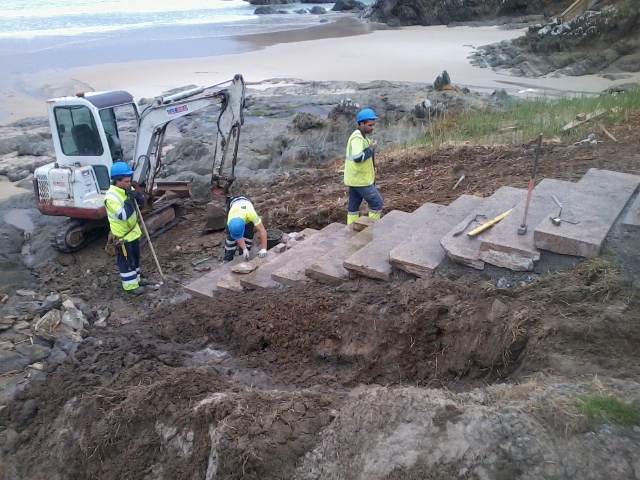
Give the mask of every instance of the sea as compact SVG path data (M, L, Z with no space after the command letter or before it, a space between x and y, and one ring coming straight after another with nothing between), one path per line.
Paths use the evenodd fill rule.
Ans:
M260 48L261 44L254 39L266 35L271 35L269 42L287 41L286 33L306 31L326 20L333 21L342 18L345 14L331 11L333 3L316 4L300 3L277 5L276 9L287 10L287 14L255 15L256 7L243 0L0 0L0 82L3 76L26 73L49 68L69 68L104 63L191 57L195 58L246 52ZM295 10L310 10L315 4L327 9L327 14L295 13ZM341 36L361 33L347 26ZM375 0L362 0L367 5Z
M201 30L189 27L208 26L208 34L212 36L225 36L241 34L264 33L307 27L319 23L319 15L299 14L294 11L319 5L330 11L334 3L314 4L302 3L275 5L277 9L286 10L289 14L254 15L256 7L243 0L35 0L0 0L0 38L24 38L74 36L150 30L161 27L182 28L182 35L201 34ZM370 4L374 0L365 0L364 4Z

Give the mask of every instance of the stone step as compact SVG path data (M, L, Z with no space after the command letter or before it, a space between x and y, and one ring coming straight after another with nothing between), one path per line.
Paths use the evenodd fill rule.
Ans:
M637 195L625 216L622 223L623 226L632 229L636 229L640 228L640 195Z
M400 222L408 218L410 214L400 211L391 211L364 230L358 232L347 241L340 244L315 261L312 265L305 269L306 276L322 283L336 284L340 284L347 278L349 273L345 266L345 261L370 244L383 238Z
M255 257L248 262L253 265L257 265L258 267L255 271L250 274L243 274L235 273L230 271L219 278L215 285L216 291L221 292L229 291L232 292L242 292L244 289L240 282L241 278L247 275L250 275L265 267L269 264L276 261L281 256L285 254L288 250L282 253L277 253L274 249L270 249L267 257L263 258ZM314 229L305 229L301 232L305 234L305 239L299 245L295 245L291 250L294 250L320 233L319 231Z
M389 255L391 265L402 270L422 278L429 278L446 257L445 253L440 243L441 238L471 212L475 213L484 200L482 197L463 194L448 206L435 218L423 226L418 228L411 236L391 250Z
M312 252L317 245L324 243L329 239L335 239L335 241L344 243L346 239L355 234L352 227L343 223L332 223L321 230L320 233L303 242L290 250L284 252L271 262L246 275L242 275L240 279L240 283L243 287L252 289L265 288L276 288L284 283L273 278L273 273L283 268L287 267L289 263L299 259L304 259Z
M343 226L346 232L339 231L327 237L320 242L315 243L311 249L306 250L305 255L298 255L288 263L272 273L271 276L274 281L290 286L294 286L298 284L312 282L313 280L305 275L305 270L316 262L320 258L337 247L345 244L345 233L350 229ZM367 225L371 225L370 220L366 217L359 217L362 219L366 219ZM355 229L356 222L351 225L351 230ZM358 231L357 229L355 234L351 234L355 236Z
M484 219L480 222L489 221L512 208L519 203L522 199L526 197L526 190L505 186L501 187L489 197L484 198L482 203L476 209L476 211L470 214L459 223L441 239L441 245L448 257L457 262L480 270L484 268L484 261L479 259L480 248L482 237L486 232L480 234L472 237L466 235L480 224L472 224L460 236L452 236L457 232L463 229L475 216L475 214L482 214L486 215L486 220Z
M534 245L538 248L561 254L592 258L598 255L608 232L640 184L640 176L592 168L576 184L564 203L561 217L580 222L577 226L564 222L555 227L548 219L543 220L534 230ZM557 214L557 210L549 213L551 215Z
M235 257L233 261L219 266L205 275L185 285L184 289L195 297L203 299L212 299L216 293L216 285L220 279L231 272L231 267L242 262L242 257Z
M424 225L438 216L447 207L427 202L396 224L392 228L379 238L377 238L356 253L345 260L344 266L348 269L366 277L377 279L388 280L393 269L389 261L389 252L407 238L407 232L415 232L417 226Z
M534 246L534 229L543 221L549 222L550 211L557 215L559 209L551 196L555 195L563 206L576 183L553 179L543 179L532 191L526 222L527 226L525 234L521 236L517 233L522 222L526 203L526 197L517 205L512 213L479 237L481 241L479 259L499 267L507 268L516 271L531 271L534 267L534 263L540 259L540 250Z

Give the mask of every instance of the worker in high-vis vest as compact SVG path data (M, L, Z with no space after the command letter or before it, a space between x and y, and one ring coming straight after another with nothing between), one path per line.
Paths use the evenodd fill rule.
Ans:
M244 260L250 260L250 251L252 247L254 234L254 227L257 229L260 237L261 247L257 256L263 258L267 256L267 233L261 219L256 212L254 207L250 200L243 196L238 196L231 199L229 205L227 219L227 228L228 232L225 244L225 251L223 263L232 261L237 251L243 256Z
M375 219L381 219L383 204L383 199L375 184L375 150L377 146L377 141L366 137L373 132L378 117L372 109L362 109L357 116L358 128L352 133L348 141L346 151L344 175L344 182L349 188L349 194L347 224L351 224L359 218L359 210L363 199L367 202L369 209L369 217Z
M144 293L143 286L149 284L147 280L141 278L140 259L140 239L142 233L138 223L138 216L134 201L140 205L144 205L144 195L133 188L132 183L133 170L124 161L113 163L110 173L112 184L106 194L104 202L109 222L111 234L115 237L115 241L117 253L117 262L121 280L124 290L135 295Z

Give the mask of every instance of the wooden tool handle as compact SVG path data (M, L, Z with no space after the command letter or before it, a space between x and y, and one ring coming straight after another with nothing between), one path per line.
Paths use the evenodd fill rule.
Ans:
M512 212L513 208L509 210L491 220L486 223L467 233L467 237L472 237L477 235L483 232L491 227L500 221Z

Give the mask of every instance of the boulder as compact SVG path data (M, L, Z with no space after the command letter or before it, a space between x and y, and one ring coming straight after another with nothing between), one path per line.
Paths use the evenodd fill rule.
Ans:
M317 6L315 6L311 8L310 13L312 14L319 15L326 14L327 12L327 10L323 7Z
M272 6L259 6L254 12L254 14L258 15L269 14L275 14L279 11L278 10Z
M303 132L310 129L315 128L322 128L325 124L324 120L317 116L311 113L301 112L296 115L293 120L294 128L300 132Z
M348 121L353 123L355 129L356 124L355 121L358 112L360 108L359 104L355 102L352 99L348 98L340 101L330 112L328 116L329 120L335 120L344 119Z
M356 0L337 0L331 10L336 11L364 10L366 6L363 2Z
M257 5L261 6L276 5L287 4L296 3L296 0L249 0L249 4L252 5L257 6Z
M451 82L450 77L447 71L445 70L438 76L434 82L433 86L436 91L440 91L444 90L446 86L451 86Z
M29 358L15 351L0 350L0 374L10 372L16 371L20 371L32 363Z
M23 343L16 346L16 351L22 355L28 358L30 364L46 359L49 356L51 349L40 345L34 344Z

